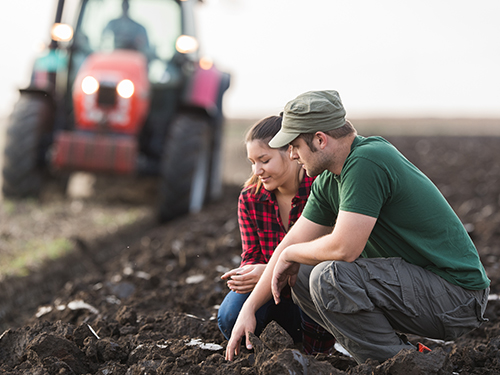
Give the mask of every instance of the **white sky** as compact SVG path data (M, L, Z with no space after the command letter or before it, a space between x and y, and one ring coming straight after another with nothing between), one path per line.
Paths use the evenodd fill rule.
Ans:
M386 116L500 117L500 0L415 0L206 0L198 17L202 50L213 58L218 66L232 73L232 85L225 98L225 112L228 117L247 117L256 118L280 112L287 101L307 90L334 89L339 90L349 117ZM16 89L27 84L37 45L48 40L48 31L54 16L56 0L0 0L0 30L3 36L0 76L0 118L8 114L17 97Z

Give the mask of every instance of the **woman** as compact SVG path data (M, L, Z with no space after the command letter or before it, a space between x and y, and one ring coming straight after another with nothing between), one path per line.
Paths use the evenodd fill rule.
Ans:
M314 178L308 177L298 163L290 159L288 146L278 149L273 149L268 146L268 142L280 130L282 118L278 116L270 116L256 123L248 132L245 139L248 158L252 164L252 176L245 184L239 198L238 216L243 248L240 267L227 272L220 277L226 281L230 290L220 307L218 314L219 327L226 339L230 338L232 329L243 304L259 280L274 250L286 233L299 217L305 205ZM309 318L301 313L299 308L292 302L289 289L283 293L282 303L275 305L272 299L256 312L257 325L255 334L259 335L267 324L273 319L284 328L296 342L303 341L306 354L331 351L335 342L332 336Z

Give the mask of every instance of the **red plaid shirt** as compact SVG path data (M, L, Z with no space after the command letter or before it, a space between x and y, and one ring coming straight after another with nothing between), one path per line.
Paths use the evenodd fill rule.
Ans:
M254 186L249 186L241 192L239 197L238 212L239 225L242 239L242 257L241 266L248 264L267 264L273 252L285 235L286 231L279 214L278 203L273 193L261 188L259 192L255 194L252 193ZM289 215L289 221L288 226L290 229L300 216L308 198L314 178L305 175L299 187L297 194L292 200L292 206Z

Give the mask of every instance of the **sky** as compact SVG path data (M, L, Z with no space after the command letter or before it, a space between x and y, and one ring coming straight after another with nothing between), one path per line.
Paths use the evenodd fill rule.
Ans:
M349 117L381 117L394 116L437 117L500 117L500 0L422 0L416 1L386 0L206 0L198 9L197 21L202 53L211 57L219 68L231 74L231 86L224 99L226 117L235 118L256 118L279 113L287 102L305 91L331 89L339 91ZM49 29L54 17L56 0L0 0L0 30L3 36L0 76L0 119L8 114L17 98L17 89L26 86L35 56L40 45L48 42Z

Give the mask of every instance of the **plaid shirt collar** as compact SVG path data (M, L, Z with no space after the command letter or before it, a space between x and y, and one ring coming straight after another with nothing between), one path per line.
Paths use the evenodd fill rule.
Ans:
M298 192L292 200L292 202L296 202L297 200L302 201L306 201L308 197L314 178L309 177L306 173L299 186ZM276 200L275 194L263 188L261 188L255 195L256 200L264 202L265 201L275 202Z

